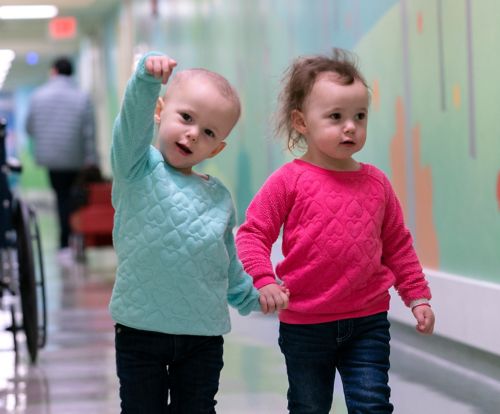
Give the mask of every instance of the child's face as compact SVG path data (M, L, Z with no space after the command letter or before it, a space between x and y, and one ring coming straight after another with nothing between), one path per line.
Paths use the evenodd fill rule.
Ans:
M200 75L192 75L175 83L166 91L163 106L160 102L156 112L159 117L158 139L161 152L171 166L186 174L191 174L193 166L219 153L225 146L224 140L229 134L237 120L236 110L233 103L222 95L214 84L208 79Z
M303 159L326 168L337 169L351 169L354 163L352 156L363 148L366 139L367 121L369 98L367 89L361 81L357 80L351 85L339 84L337 74L330 72L319 74L310 93L304 103L302 111L293 111L292 116L292 122L295 129L305 137L308 149Z

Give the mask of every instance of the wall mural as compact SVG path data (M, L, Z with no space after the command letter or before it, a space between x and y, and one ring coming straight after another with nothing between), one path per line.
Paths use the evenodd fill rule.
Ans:
M272 0L173 0L156 3L156 14L151 12L151 0L134 1L135 45L165 51L178 60L180 68L202 66L218 71L227 76L240 92L244 107L242 120L229 139L228 149L202 166L204 170L220 177L232 190L241 220L252 196L270 173L292 157L284 149L284 143L273 137L272 118L282 74L292 58L302 54L327 53L332 46L344 47L358 53L361 68L371 85L372 101L367 144L358 159L376 164L388 174L399 196L420 257L426 267L468 277L500 283L500 152L497 107L492 99L500 94L500 82L495 82L500 65L500 57L495 52L500 29L494 17L500 15L500 3L495 1L447 0Z

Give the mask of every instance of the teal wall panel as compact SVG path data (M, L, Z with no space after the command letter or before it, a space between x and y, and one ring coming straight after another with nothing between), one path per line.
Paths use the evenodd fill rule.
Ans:
M202 66L224 74L239 90L243 104L243 117L230 137L227 150L200 166L204 171L219 176L231 189L236 200L240 221L252 196L270 173L293 156L284 151L285 144L274 137L272 123L281 76L292 59L300 54L325 53L334 45L355 51L372 90L372 100L367 145L359 155L360 160L376 164L388 174L400 198L420 256L426 267L472 278L500 283L500 216L499 211L500 127L497 121L495 100L500 91L496 76L500 68L500 57L495 52L500 30L495 17L500 14L500 3L495 1L447 0L174 0L158 2L158 14L153 16L150 0L136 0L133 5L135 31L134 46L141 50L152 49L164 51L179 61L179 68Z

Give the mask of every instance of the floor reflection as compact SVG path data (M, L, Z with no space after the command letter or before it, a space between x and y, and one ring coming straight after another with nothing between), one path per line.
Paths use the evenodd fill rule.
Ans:
M116 259L111 248L89 249L87 263L62 268L55 259L54 224L49 214L41 218L46 270L48 317L48 343L40 352L38 366L29 366L24 343L16 365L10 333L0 330L0 413L39 414L76 414L85 413L114 414L119 412L118 385L115 373L113 326L107 308L113 282ZM277 345L277 319L273 316L254 314L245 318L232 311L232 332L225 338L225 363L218 398L218 412L224 414L280 414L286 412L286 393L287 385L284 363ZM488 384L461 368L446 366L403 343L396 332L393 334L391 382L393 399L398 414L443 413L466 414L500 414L500 381ZM333 413L346 414L340 380L337 378ZM0 311L0 329L7 323L8 315Z

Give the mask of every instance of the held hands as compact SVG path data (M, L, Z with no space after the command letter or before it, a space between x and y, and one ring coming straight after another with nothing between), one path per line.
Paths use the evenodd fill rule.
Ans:
M412 312L414 316L417 321L416 330L420 333L426 335L430 335L433 333L435 321L435 317L433 312L430 306L424 305L420 305L413 308Z
M145 64L145 68L147 72L156 78L162 78L162 84L166 84L174 68L177 64L177 62L167 56L163 55L155 55L147 57Z
M261 309L264 314L271 313L282 309L286 309L288 305L290 292L285 286L281 286L275 283L270 284L266 285L259 289L260 294L260 298L259 298Z

